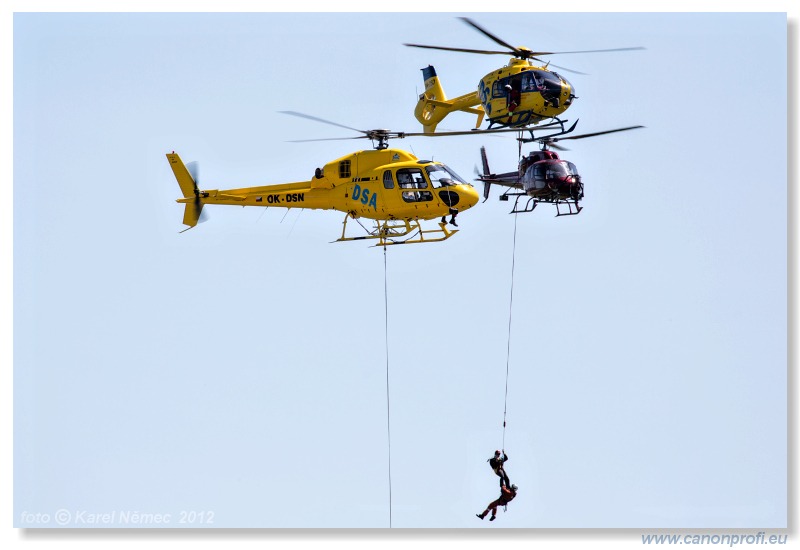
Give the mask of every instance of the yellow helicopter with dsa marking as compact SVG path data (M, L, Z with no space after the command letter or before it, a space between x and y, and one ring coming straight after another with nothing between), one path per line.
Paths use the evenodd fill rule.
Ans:
M289 114L360 132L362 136L328 139L350 139L367 138L377 142L375 149L358 151L334 160L315 170L314 176L307 181L242 188L204 190L199 188L197 172L185 164L174 151L166 156L184 196L176 201L185 205L183 223L191 229L199 223L206 205L225 205L336 210L345 213L342 234L336 241L375 239L378 246L398 244L443 241L459 231L446 226L457 226L455 216L479 203L479 196L475 188L443 163L419 159L407 151L388 147L388 139L426 135L382 130L364 131L293 111L283 111ZM366 234L359 236L347 236L347 221L360 218L372 220L370 229L359 222ZM423 222L439 218L438 227L424 228ZM472 132L449 132L435 135L462 135Z
M508 64L486 75L480 80L477 91L448 100L434 67L430 65L422 69L425 91L419 97L414 113L426 133L434 133L438 124L448 115L457 110L477 115L476 129L482 124L484 117L488 118L490 130L493 126L522 128L551 119L556 119L569 108L577 97L574 86L564 77L549 68L554 67L568 72L586 74L551 64L538 58L546 55L624 51L645 49L640 47L560 52L537 52L521 46L515 48L468 18L462 17L463 21L508 50L500 51L458 48L417 44L403 44L411 47L481 54L512 56ZM537 66L534 61L543 64Z

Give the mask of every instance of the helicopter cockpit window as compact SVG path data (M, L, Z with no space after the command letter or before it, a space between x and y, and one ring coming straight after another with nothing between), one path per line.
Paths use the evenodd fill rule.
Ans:
M351 160L344 160L339 162L339 178L351 178Z
M396 175L399 189L424 189L428 187L428 183L420 169L416 168L402 168L397 170ZM402 197L407 202L412 202L432 200L433 197L431 191L402 191Z
M562 81L566 83L567 81L564 77L554 71L553 70L552 74L561 81Z
M570 162L566 161L561 161L557 163L544 163L535 165L534 174L534 179L539 180L563 179L569 176L578 175L576 166Z
M425 167L433 187L441 187L451 185L466 184L466 182L447 166L439 164L432 164Z
M428 185L420 169L416 168L403 168L398 170L397 171L397 177L399 188L426 188Z
M386 170L383 175L383 182L384 186L386 189L390 189L394 188L394 179L393 181L391 170Z
M572 163L573 162L565 161L567 165L569 175L579 176L578 172L577 167Z
M542 90L544 87L544 82L540 75L535 71L528 71L523 74L522 85L522 92L533 92Z
M494 82L492 86L492 98L499 98L506 97L507 93L505 86L508 82L508 78L502 78L504 79L499 79Z
M563 164L559 163L560 164L548 164L546 172L546 178L548 179L563 178L567 176L567 169Z

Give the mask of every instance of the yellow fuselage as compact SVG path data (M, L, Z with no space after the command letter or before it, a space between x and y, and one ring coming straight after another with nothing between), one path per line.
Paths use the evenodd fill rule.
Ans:
M531 124L560 115L567 110L575 96L573 87L565 78L544 67L535 66L530 61L513 58L508 65L484 76L479 83L477 93L488 120L513 126ZM511 95L505 86L511 86L515 95ZM516 104L512 105L512 97L516 100Z
M204 205L210 204L339 210L355 217L363 217L378 220L398 220L407 219L428 220L465 210L477 204L479 197L472 185L454 179L440 183L438 176L444 173L443 164L418 160L413 154L397 149L360 151L332 161L308 181L221 190L199 190L197 195L184 192L184 197L176 202L189 204L199 200ZM169 157L180 183L179 171L175 170L177 155L173 153Z
M525 59L512 58L508 64L484 76L479 82L477 91L448 99L434 68L430 66L422 69L425 91L419 97L414 113L426 133L434 133L438 124L449 114L456 111L462 111L477 115L476 128L480 127L485 116L492 124L516 127L525 127L558 116L567 110L575 97L574 88L566 79L545 67L537 66Z

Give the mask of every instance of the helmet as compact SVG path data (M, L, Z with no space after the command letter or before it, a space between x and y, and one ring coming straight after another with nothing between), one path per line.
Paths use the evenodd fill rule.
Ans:
M513 484L512 484L511 488L515 493L518 489L517 485Z

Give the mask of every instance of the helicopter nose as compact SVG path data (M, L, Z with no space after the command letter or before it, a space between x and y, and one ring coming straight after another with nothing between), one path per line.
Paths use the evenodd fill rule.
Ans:
M474 206L478 203L480 198L477 190L473 186L469 185L460 186L459 193L461 197L462 205L460 209L465 210Z
M562 89L562 97L566 98L564 102L567 107L577 98L576 94L575 89L570 82L563 78Z

